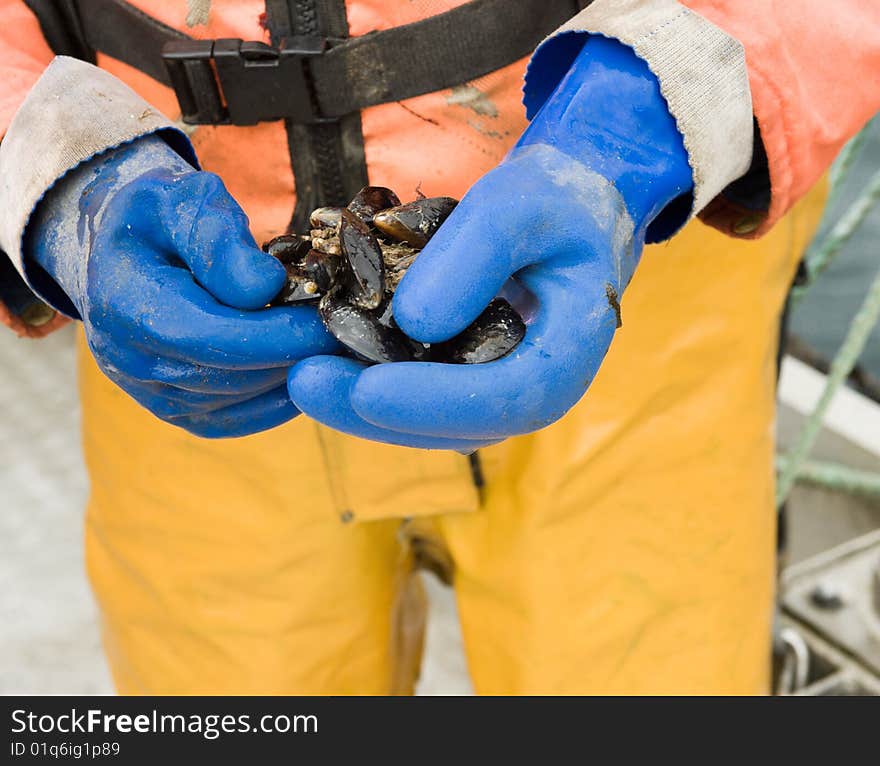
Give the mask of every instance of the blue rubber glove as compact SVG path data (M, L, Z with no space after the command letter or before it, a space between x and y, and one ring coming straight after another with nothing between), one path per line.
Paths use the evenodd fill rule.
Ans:
M299 414L286 393L286 369L297 359L338 349L336 342L326 333L313 307L261 309L280 291L286 277L283 265L258 249L249 231L247 218L216 175L195 170L157 136L149 136L94 158L66 175L39 204L25 235L25 256L30 278L42 295L64 312L82 319L88 344L102 370L134 399L162 419L205 437L238 436L271 428Z
M556 421L583 396L600 366L618 325L620 296L632 277L647 236L666 237L685 220L691 202L692 176L683 142L653 74L632 50L614 40L592 37L504 162L477 182L419 256L402 281L393 301L394 318L412 338L432 343L450 339L473 321L512 276L536 299L536 309L523 309L528 327L524 341L506 357L484 364L391 363L367 367L349 359L316 357L301 362L289 372L290 397L303 412L339 430L383 442L420 447L470 450L510 436L534 431Z

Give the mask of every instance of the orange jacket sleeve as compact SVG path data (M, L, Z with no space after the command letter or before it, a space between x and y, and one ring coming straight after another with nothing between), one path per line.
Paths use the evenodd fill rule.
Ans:
M720 197L702 213L706 221L729 233L757 236L769 229L820 178L841 148L880 108L880 3L875 0L680 0L687 6L728 33L744 46L754 112L767 156L771 191L769 210L754 219L757 227L751 232L742 231L746 211Z
M21 0L0 0L0 101L0 135L4 134L13 116L29 91L53 58L53 54L45 41L37 20ZM45 335L68 321L59 315L50 321L39 326L28 325L0 302L0 324L5 324L21 335L37 337ZM7 257L0 252L0 258Z
M12 117L28 92L54 57L45 40L37 20L21 0L0 0L0 49L2 53L0 60L0 136L4 133Z

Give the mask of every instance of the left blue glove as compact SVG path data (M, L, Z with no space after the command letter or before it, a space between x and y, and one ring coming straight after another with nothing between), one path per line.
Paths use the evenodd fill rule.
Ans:
M336 429L378 441L417 447L471 450L510 436L535 431L557 420L582 397L602 363L620 319L619 301L636 268L646 237L668 236L687 217L693 180L683 142L653 74L628 46L597 36L590 40L506 159L476 183L419 256L402 281L393 301L394 318L405 333L428 344L452 338L474 320L512 276L537 299L537 309L527 317L527 334L516 350L494 362L472 365L404 362L367 367L353 360L321 356L302 361L289 372L290 397L303 412Z
M28 227L24 248L27 268L36 287L57 307L82 319L87 343L103 373L155 416L205 438L242 436L277 426L299 414L287 395L286 370L294 361L314 354L331 353L339 346L324 329L314 307L264 307L285 284L285 267L255 246L246 216L215 175L196 170L157 136L146 136L92 158L65 175L41 200Z

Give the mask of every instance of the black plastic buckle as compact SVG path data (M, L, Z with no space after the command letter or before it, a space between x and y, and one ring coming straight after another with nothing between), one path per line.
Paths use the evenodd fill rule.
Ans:
M309 83L305 60L322 54L328 46L328 40L310 37L292 37L276 48L260 42L247 42L239 39L195 40L170 41L164 46L162 56L181 108L184 122L190 124L220 124L249 125L288 118L297 123L305 124L325 121L318 113Z

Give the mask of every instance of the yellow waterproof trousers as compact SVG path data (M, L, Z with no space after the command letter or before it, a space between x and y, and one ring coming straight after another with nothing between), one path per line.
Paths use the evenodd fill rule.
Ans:
M381 446L332 432L303 417L271 432L233 441L203 441L155 419L100 374L86 351L81 356L84 440L92 487L87 523L87 566L102 609L106 647L118 689L125 693L200 693L385 694L411 691L419 663L423 599L412 571L421 564L444 572L455 588L472 679L477 692L507 694L638 693L761 693L767 691L774 568L773 448L775 363L780 310L798 259L820 214L820 193L814 192L763 240L738 242L695 222L668 244L648 248L623 303L623 323L604 365L584 399L556 425L481 451L485 485L478 493L465 456Z

